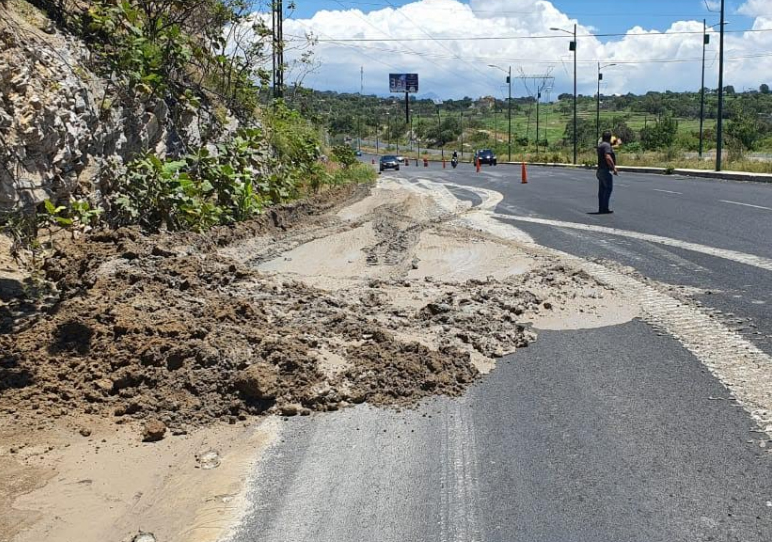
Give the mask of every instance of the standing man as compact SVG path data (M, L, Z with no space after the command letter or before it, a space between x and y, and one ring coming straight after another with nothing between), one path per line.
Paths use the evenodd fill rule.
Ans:
M604 131L602 135L602 139L597 148L598 158L598 168L596 175L599 182L599 209L598 214L610 214L614 212L608 208L613 187L613 175L618 175L615 152L612 146L612 135L610 131Z

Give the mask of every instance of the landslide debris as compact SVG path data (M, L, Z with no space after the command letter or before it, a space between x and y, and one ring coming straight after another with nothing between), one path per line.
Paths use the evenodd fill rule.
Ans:
M58 287L59 300L45 311L21 322L4 322L13 331L0 334L0 411L30 423L77 413L113 416L117 422L144 418L146 440L162 439L167 428L174 434L214 420L237 421L258 414L305 415L315 411L329 411L360 403L407 406L433 395L458 396L480 376L481 361L502 356L532 342L536 336L520 322L563 303L579 289L598 285L585 275L548 262L530 271L494 279L439 280L421 275L414 262L421 258L417 225L398 217L391 223L381 218L394 213L373 210L380 230L392 232L393 245L383 252L382 235L360 250L370 269L372 255L387 256L386 268L395 271L380 279L360 278L347 287L327 289L312 286L295 272L260 272L248 262L261 259L257 247L296 243L290 238L313 239L313 232L320 232L322 244L332 232L358 227L366 218L344 227L330 212L335 196L318 205L298 204L255 221L202 234L185 233L145 235L133 228L97 233L83 239L64 243L47 263L45 273ZM476 240L456 237L454 242L468 243Z

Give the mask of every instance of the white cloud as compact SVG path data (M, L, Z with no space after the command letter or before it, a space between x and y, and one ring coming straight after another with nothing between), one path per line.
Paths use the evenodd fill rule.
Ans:
M555 96L572 88L572 53L568 52L569 35L549 30L554 27L570 30L578 23L579 93L594 95L598 62L618 64L605 72L603 93L641 93L651 90L682 90L699 88L702 47L702 20L676 22L663 34L638 27L629 29L625 36L615 37L606 42L586 35L592 32L591 28L567 16L545 0L471 0L468 4L455 0L420 0L397 9L387 8L365 14L359 10L319 11L311 19L285 21L285 34L298 36L310 30L321 40L336 38L360 38L374 41L333 43L322 40L315 48L321 67L305 79L305 84L314 88L353 92L359 92L360 66L365 69L365 92L383 94L388 92L388 72L416 72L420 74L421 93L432 93L445 97L493 95L503 97L505 91L504 74L487 66L493 63L506 69L510 64L516 77L520 70L531 75L551 71L556 78ZM729 34L726 39L726 83L739 88L756 88L763 82L772 83L772 32ZM742 13L755 18L754 28L772 28L772 0L748 0L741 8ZM718 37L714 34L707 56L706 86L716 86ZM516 78L513 89L517 95L524 95L523 85ZM498 36L519 37L511 40L484 39ZM562 37L555 39L532 38L557 34ZM417 40L393 41L394 38L413 38ZM465 40L445 40L459 37Z
M768 0L748 0L738 9L738 13L752 17L763 17L772 18L772 3Z

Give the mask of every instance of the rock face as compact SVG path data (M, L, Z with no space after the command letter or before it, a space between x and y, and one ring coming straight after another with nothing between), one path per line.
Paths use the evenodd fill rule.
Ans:
M206 124L208 114L178 108L172 111L164 100L156 98L127 106L118 103L115 86L90 70L91 54L81 40L58 31L44 15L28 3L10 3L0 11L0 210L32 206L48 198L63 199L73 193L98 195L99 182L107 170L120 171L122 164L142 151L151 151L162 157L186 147L201 144L199 124Z

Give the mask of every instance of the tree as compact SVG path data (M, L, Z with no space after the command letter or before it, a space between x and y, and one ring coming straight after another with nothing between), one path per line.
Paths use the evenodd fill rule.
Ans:
M667 115L657 122L644 128L640 133L642 146L646 150L652 150L672 147L675 140L678 126L676 121L671 115Z
M761 84L759 88L759 92L762 94L770 94L770 88L768 84Z
M727 123L726 131L727 135L739 142L744 150L752 150L760 139L761 135L757 124L752 117L742 113Z

